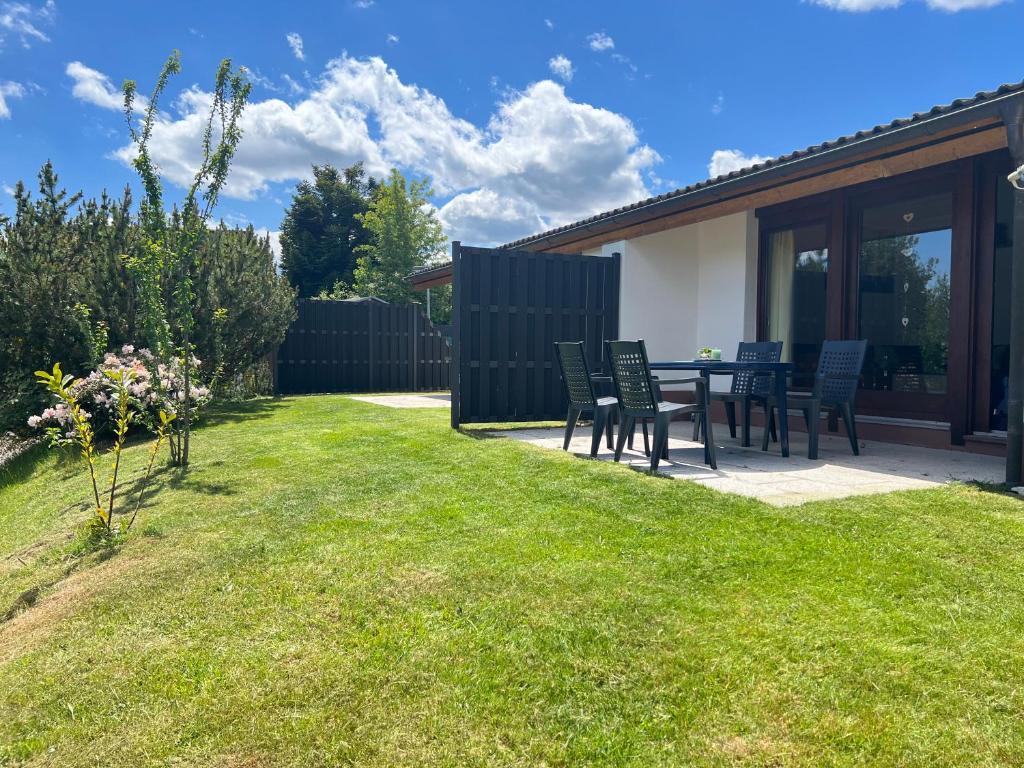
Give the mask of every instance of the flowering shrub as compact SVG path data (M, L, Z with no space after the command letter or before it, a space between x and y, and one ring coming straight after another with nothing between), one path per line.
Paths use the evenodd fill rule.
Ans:
M70 390L81 409L94 409L98 417L97 428L102 430L113 425L117 402L112 374L122 374L127 378L126 385L134 416L131 422L140 424L154 432L159 425L161 411L176 420L185 402L184 361L178 358L162 362L148 349L125 345L119 351L107 353L98 367L84 378L71 381ZM58 399L55 405L28 419L29 426L46 428L54 445L76 440L71 425L68 406ZM193 379L190 388L191 419L195 422L201 408L210 402L211 394L209 387ZM169 433L172 461L176 461L181 437L177 424L172 424ZM200 359L192 357L193 378L201 363ZM92 415L85 410L87 422Z
M61 371L59 364L54 365L52 372L36 371L37 378L54 396L54 405L27 419L30 427L45 429L53 446L77 445L88 464L97 524L106 536L127 530L135 520L158 450L165 440L170 444L172 461L179 455L182 435L176 424L178 413L185 405L184 360L161 361L148 350L126 345L117 352L108 352L99 366L85 377L77 379ZM131 518L116 529L113 523L120 457L125 439L133 423L151 430L156 438L150 450L149 464ZM107 451L111 466L109 490L101 495L96 474L97 450L96 433L110 434L113 443ZM194 415L211 400L209 387L194 382L190 387L190 408ZM199 367L200 361L194 357L190 363L193 371Z

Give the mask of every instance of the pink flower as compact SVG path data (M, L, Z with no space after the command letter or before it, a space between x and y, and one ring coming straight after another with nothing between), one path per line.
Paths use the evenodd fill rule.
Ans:
M41 416L35 415L28 417L28 426L35 428L38 427L42 420Z

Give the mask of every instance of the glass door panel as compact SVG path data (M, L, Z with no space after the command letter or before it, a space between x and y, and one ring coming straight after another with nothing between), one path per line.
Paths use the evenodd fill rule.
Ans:
M952 248L952 193L944 192L863 208L861 219L858 290L859 337L868 339L869 344L861 385L862 389L922 397L931 402L931 411L944 404L948 386L949 323L950 319L950 275Z
M816 369L821 346L826 334L826 290L828 267L828 231L824 222L778 231L769 234L766 295L767 303L767 340L781 340L783 344L783 360L795 362L796 367L795 384L809 385Z

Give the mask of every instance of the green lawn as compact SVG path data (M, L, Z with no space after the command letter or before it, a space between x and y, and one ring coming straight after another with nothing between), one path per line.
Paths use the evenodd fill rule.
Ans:
M35 604L0 624L0 765L147 766L634 765L638 766L1021 765L1024 757L1024 503L959 486L782 509L614 466L450 431L446 411L387 410L336 396L258 402L216 416L195 437L193 471L183 479L165 472L135 534L111 556L81 555L67 535L85 517L81 468L39 452L18 461L0 481L0 616L24 591L43 585ZM125 454L134 473L143 465L144 446Z

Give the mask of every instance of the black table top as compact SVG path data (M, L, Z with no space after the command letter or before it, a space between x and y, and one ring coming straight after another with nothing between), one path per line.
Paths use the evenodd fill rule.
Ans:
M794 362L742 361L710 360L695 359L693 360L658 361L649 362L649 367L653 370L694 370L729 373L741 370L786 371L794 369Z

